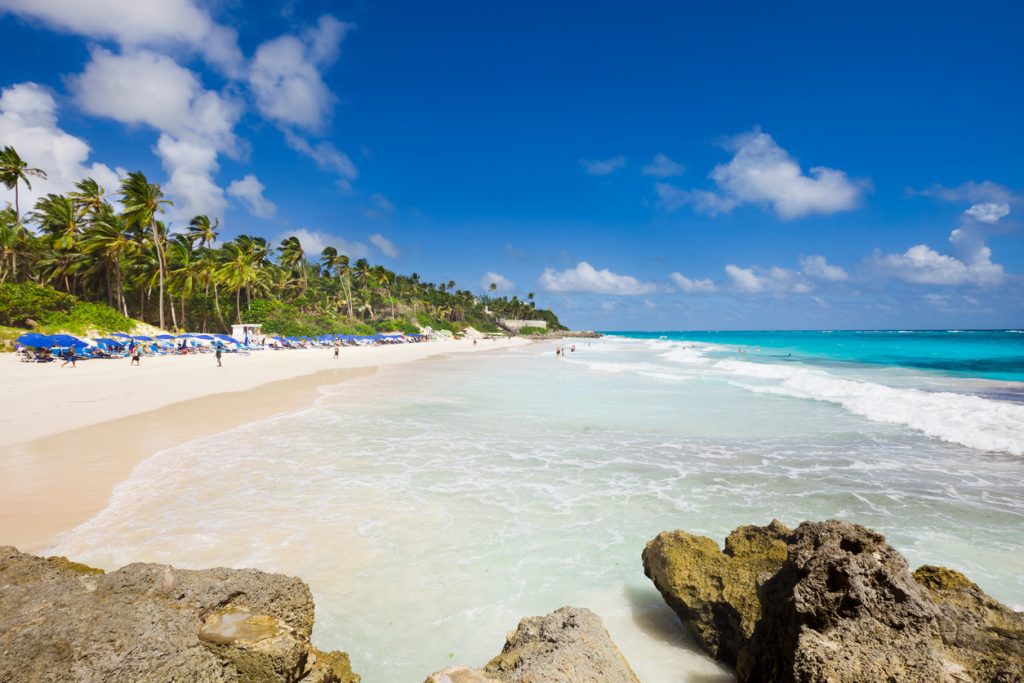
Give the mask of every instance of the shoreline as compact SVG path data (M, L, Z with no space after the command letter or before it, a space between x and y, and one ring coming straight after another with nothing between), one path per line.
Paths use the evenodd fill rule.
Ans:
M330 350L263 351L251 356L225 356L223 368L217 368L209 355L197 356L144 358L142 370L157 368L141 382L138 368L121 367L116 361L88 361L75 369L11 362L0 365L0 395L7 408L0 424L0 540L25 552L39 552L47 548L55 536L84 522L104 508L115 486L128 478L133 468L156 452L198 438L222 432L264 418L301 409L318 399L317 388L375 374L380 367L399 365L449 354L494 351L523 343L484 343L474 347L469 340L344 349L341 359L334 361Z

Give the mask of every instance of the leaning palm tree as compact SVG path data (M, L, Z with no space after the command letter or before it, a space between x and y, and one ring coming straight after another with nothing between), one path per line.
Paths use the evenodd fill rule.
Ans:
M232 242L225 246L226 258L215 274L220 282L236 293L236 322L241 323L241 292L254 284L259 277L257 268L254 263L252 252L246 249L244 244Z
M9 190L13 188L15 195L15 221L20 224L20 207L19 184L24 183L28 190L32 188L28 177L34 177L42 179L47 179L46 173L41 169L29 167L13 147L9 145L0 150L0 180Z
M105 192L104 188L92 178L86 178L75 184L76 190L68 194L82 216L94 217L98 215L107 203L104 196Z
M218 236L219 218L212 221L207 215L197 215L191 220L185 233L194 245L210 248Z
M165 329L164 303L166 265L161 236L158 229L157 215L164 213L164 206L174 204L169 200L165 199L162 190L158 184L150 184L142 172L136 171L128 174L121 182L121 196L124 207L124 216L127 223L137 226L141 230L149 228L156 248L159 276L159 326Z

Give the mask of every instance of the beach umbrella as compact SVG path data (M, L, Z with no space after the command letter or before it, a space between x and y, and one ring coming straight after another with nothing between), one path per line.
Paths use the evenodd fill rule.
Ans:
M133 338L129 335L124 333L113 333L112 332L111 337L116 337L121 338L130 339Z
M50 337L54 346L67 347L78 345L86 345L83 341L70 335L60 334L50 335Z
M215 338L214 337L210 335L206 334L196 334L195 337L201 339L211 341Z
M17 342L24 345L24 346L36 348L48 348L54 345L51 337L37 333L27 333L17 337Z
M167 340L172 340L175 338L174 335L166 334L159 334L161 335L156 335L156 339Z
M151 337L147 336L136 336L131 338L135 340L140 341L150 342L154 341Z

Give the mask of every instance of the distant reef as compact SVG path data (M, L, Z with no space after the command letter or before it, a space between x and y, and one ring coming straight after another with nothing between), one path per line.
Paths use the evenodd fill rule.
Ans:
M730 533L722 551L714 540L680 531L663 532L647 544L642 556L645 572L702 647L713 657L735 667L739 681L806 682L918 681L923 682L1020 682L1024 676L1024 616L993 600L963 574L943 567L924 566L911 573L905 559L877 532L845 521L805 522L792 531L776 520L767 526L743 526Z

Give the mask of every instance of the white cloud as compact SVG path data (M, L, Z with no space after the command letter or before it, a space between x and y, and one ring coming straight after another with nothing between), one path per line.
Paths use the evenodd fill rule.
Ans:
M1010 206L1006 203L998 203L986 202L973 205L963 213L983 223L995 223L1010 213Z
M657 182L655 186L655 192L658 196L658 205L667 211L674 211L688 204L692 204L696 211L714 216L723 213L728 213L737 205L737 201L708 191L696 189L688 190L681 189L667 183Z
M222 189L212 179L219 168L217 157L221 152L237 156L238 142L233 130L242 113L242 105L238 100L204 88L196 75L167 56L144 50L116 54L98 47L82 73L69 79L69 84L77 103L87 113L129 124L144 124L161 131L155 150L169 176L165 189L176 205L168 212L172 218L186 219L196 214L222 215L227 203Z
M821 166L811 167L806 175L799 164L767 134L756 128L751 132L732 137L724 147L735 154L731 160L712 169L710 176L717 186L719 194L702 190L682 190L670 186L656 187L662 207L672 210L691 203L697 211L713 214L727 212L739 205L747 203L771 208L782 219L789 220L813 214L829 214L858 208L867 181L850 179L845 172Z
M658 153L654 157L651 163L642 167L642 174L662 178L681 175L685 170L683 166L662 153Z
M706 293L716 291L716 285L709 279L703 279L693 280L677 272L672 272L669 277L673 284L681 291L685 293Z
M207 61L231 77L238 77L245 60L238 46L236 31L213 22L208 12L193 0L164 0L142 2L135 0L0 0L0 12L7 11L26 19L38 21L51 28L92 38L114 40L125 48L148 46L155 47L186 46L202 54Z
M83 140L67 133L58 126L57 105L52 95L40 85L30 82L13 85L0 91L0 146L12 145L30 167L40 168L47 173L48 179L31 178L31 191L23 183L20 187L20 202L22 214L28 213L37 198L49 193L64 193L72 189L74 183L86 177L92 177L111 194L116 193L120 176L125 174L124 169L113 170L104 164L88 162L91 147ZM3 197L13 202L13 195Z
M351 186L350 181L358 178L358 172L356 167L349 157L339 150L330 141L324 141L313 145L303 138L293 133L286 131L285 138L290 147L312 159L320 169L339 175L339 186L346 194L351 192Z
M265 187L254 174L247 174L242 178L234 181L229 185L227 190L228 194L241 200L253 216L264 218L271 218L276 214L277 206L263 195Z
M374 193L370 195L370 200L382 211L386 213L392 213L395 208L394 204L387 197L380 193Z
M765 270L754 268L742 268L734 264L729 264L724 267L726 273L732 281L735 288L739 291L747 293L762 293L766 292L780 295L788 293L807 294L814 288L803 279L800 273L790 270L775 266Z
M925 189L910 192L919 195L933 197L946 202L985 203L1016 205L1022 201L1021 195L998 183L988 180L980 182L969 181L955 187L947 187L937 184Z
M611 158L594 160L588 159L581 159L579 163L589 175L593 175L597 176L608 175L625 166L627 160L624 156L619 155Z
M479 281L480 288L485 291L489 291L492 283L496 285L496 292L501 293L507 293L515 290L515 283L509 279L497 273L489 271L482 276Z
M305 254L311 257L317 257L326 246L333 246L338 252L346 255L353 259L365 258L370 256L370 249L364 242L351 242L340 236L318 230L306 228L301 228L281 234L278 238L278 243L286 237L293 236L298 238Z
M328 67L336 60L341 42L351 26L325 14L317 25L300 35L284 35L260 44L253 57L249 73L249 83L255 95L258 109L266 117L286 126L293 126L314 132L322 129L329 119L336 98L323 80L321 69Z
M819 255L812 255L801 258L801 266L804 274L810 277L835 282L849 280L849 275L842 267L834 265L828 263L826 257Z
M389 240L379 233L374 233L369 236L369 241L386 256L393 258L399 257L400 253L397 247Z
M546 268L538 280L547 291L558 292L575 292L620 295L640 295L656 293L659 289L655 284L642 282L631 276L617 274L607 269L598 270L583 260L574 268L558 271L551 268Z
M911 284L996 286L1002 282L1004 274L1003 267L991 261L991 251L980 236L961 227L951 232L950 241L960 254L960 258L938 252L924 244L915 245L902 254L883 254L877 250L868 259L868 264L883 275L897 278Z

